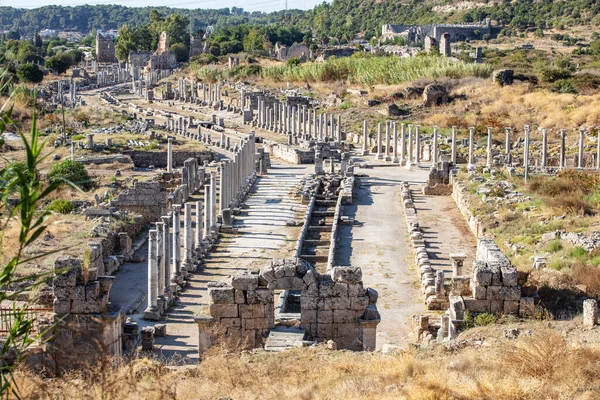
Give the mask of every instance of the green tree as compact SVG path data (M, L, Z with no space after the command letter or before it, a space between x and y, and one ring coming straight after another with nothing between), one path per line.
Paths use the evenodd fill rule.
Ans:
M176 57L177 62L184 62L188 61L189 57L189 51L187 47L182 43L175 43L170 46L170 51L174 53Z
M117 59L121 61L125 61L128 57L130 52L137 50L137 45L135 35L135 30L125 25L120 28L119 32L119 36L117 42L115 46L115 50Z
M49 58L45 63L45 67L49 69L58 74L62 74L62 73L66 72L69 67L68 63L65 62L62 57L58 56L56 56Z
M91 188L91 181L88 173L84 165L80 162L72 160L66 160L53 166L47 176L48 180L51 184L58 182L67 182L78 186L85 190Z
M264 43L265 39L258 29L252 28L245 37L243 41L243 46L245 51L249 52L261 50L264 48Z
M17 68L16 74L20 81L37 83L42 81L44 76L43 73L37 64L20 64Z

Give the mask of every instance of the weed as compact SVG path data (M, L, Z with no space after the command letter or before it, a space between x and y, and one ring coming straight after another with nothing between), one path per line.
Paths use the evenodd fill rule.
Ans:
M546 251L548 252L555 253L562 250L564 248L560 239L556 239L552 241L546 246Z
M474 325L477 326L485 326L496 323L497 319L497 316L493 314L489 313L482 313L477 315L474 319Z
M46 208L47 211L56 212L56 213L65 214L69 214L73 209L72 203L70 201L62 199L56 199L51 201L49 205Z
M572 258L574 258L580 261L582 261L588 257L588 253L586 249L580 246L576 246L568 250L567 255Z

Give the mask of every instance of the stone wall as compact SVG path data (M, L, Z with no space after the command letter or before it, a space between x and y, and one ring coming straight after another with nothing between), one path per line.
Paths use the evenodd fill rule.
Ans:
M130 156L134 164L138 168L146 168L153 166L156 168L166 168L167 164L167 151L147 151L133 150L125 153ZM204 151L173 151L173 166L174 168L183 166L185 161L190 158L194 158L198 160L198 165L204 165L205 160L210 163L215 159L215 155L209 150Z
M338 348L356 350L374 349L376 324L381 320L376 306L377 294L375 290L363 287L361 269L357 267L334 267L331 274L322 275L315 271L310 264L300 258L274 259L260 270L254 270L231 277L228 283L221 282L209 286L209 312L217 329L229 342L251 348L261 346L263 341L274 326L274 290L295 290L301 292L301 326L305 331L308 339L317 341L332 340L336 342Z
M112 63L117 61L115 51L114 43L111 37L105 37L101 34L97 32L96 39L96 60L99 62L105 62Z
M452 187L452 196L459 210L467 222L471 230L475 237L479 237L483 236L484 232L483 226L477 217L470 210L471 205L470 202L469 192L466 186L455 178L451 176L450 180Z
M270 157L275 157L294 164L311 164L315 162L315 154L314 150L303 150L287 145L264 140L263 144L267 152L270 153Z
M120 310L111 309L108 300L114 277L101 276L91 279L79 258L61 257L55 261L55 270L65 272L56 276L53 281L55 324L51 339L47 345L47 353L54 362L55 373L59 374L67 370L93 365L100 359L104 357L121 357L121 327L125 317Z
M110 206L126 211L141 215L147 222L156 221L159 217L167 212L169 191L162 186L160 182L136 182L133 187L120 193L116 199L110 201Z

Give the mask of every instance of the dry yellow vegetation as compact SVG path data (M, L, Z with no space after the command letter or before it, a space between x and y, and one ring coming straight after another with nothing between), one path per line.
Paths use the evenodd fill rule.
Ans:
M521 335L516 341L492 336L482 340L475 339L488 331L475 328L467 341L470 345L462 349L450 351L440 347L411 350L397 354L361 353L328 350L321 346L278 353L255 352L231 353L214 349L198 367L172 367L147 359L142 359L120 367L100 366L89 372L68 375L62 378L44 380L23 370L16 375L23 399L217 399L222 397L236 399L504 399L592 399L600 397L600 348L591 344L567 340L558 328L548 329L538 322L532 336Z

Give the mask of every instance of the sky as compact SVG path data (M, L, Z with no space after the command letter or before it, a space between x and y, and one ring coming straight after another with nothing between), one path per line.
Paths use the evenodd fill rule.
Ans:
M17 2L5 0L0 0L0 6L8 6L24 8L35 8L50 5L75 6L87 4L91 5L98 4L116 4L131 7L164 6L178 8L190 8L215 9L236 7L240 7L247 11L260 11L269 12L285 9L286 0L199 0L195 1L189 0L94 0L89 1L81 0L65 0L61 1L53 0L21 0ZM324 0L287 0L288 9L310 9Z

